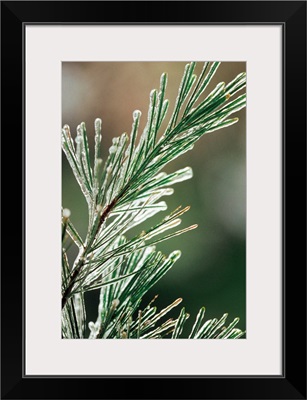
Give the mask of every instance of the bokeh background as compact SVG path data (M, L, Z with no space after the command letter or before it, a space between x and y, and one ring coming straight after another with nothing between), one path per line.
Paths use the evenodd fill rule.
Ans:
M246 216L246 129L245 109L233 115L239 117L239 122L232 126L206 135L197 142L193 150L186 153L169 164L166 173L188 166L192 167L194 174L193 179L174 185L175 193L165 198L170 212L179 205L191 205L190 211L183 216L182 228L197 222L197 229L157 245L166 255L176 249L182 250L182 255L171 271L162 278L144 299L144 306L158 293L158 298L155 302L159 308L163 308L179 297L183 297L183 302L178 308L184 305L191 316L186 325L186 331L190 328L200 307L206 306L206 318L221 317L224 312L229 312L228 323L235 317L240 317L239 328L246 330L246 240L245 236ZM103 137L102 142L104 159L106 159L112 138L124 132L131 133L132 113L136 108L143 112L139 134L145 126L147 114L150 90L159 87L160 74L168 72L168 84L166 96L170 101L170 107L167 116L171 113L186 62L63 62L62 67L62 125L69 124L73 133L79 123L85 121L90 139L90 146L94 145L94 120L99 116L102 120ZM62 197L63 207L69 208L72 213L71 219L84 238L87 227L87 208L86 203L67 163L64 155L62 161ZM206 93L208 94L221 80L227 83L239 73L245 71L246 65L241 62L222 62ZM89 293L86 297L89 320L95 320L97 315L98 299L99 291ZM202 66L202 62L198 62L195 73L200 74ZM154 220L148 220L146 226L152 226ZM157 218L162 219L166 213L160 213ZM74 257L74 251L72 247L70 256Z

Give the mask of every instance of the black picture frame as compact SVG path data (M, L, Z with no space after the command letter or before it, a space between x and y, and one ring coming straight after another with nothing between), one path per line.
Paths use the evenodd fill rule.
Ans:
M306 80L306 1L224 1L170 2L163 2L163 15L154 2L56 1L52 2L32 1L1 1L2 105L1 139L2 147L2 224L6 229L2 228L1 333L1 399L92 399L99 398L122 399L306 399ZM160 24L179 25L207 24L282 25L283 29L283 202L283 350L283 376L193 376L189 377L171 376L88 377L68 376L50 377L46 376L28 377L24 375L24 313L25 223L25 171L24 148L25 142L24 119L24 51L23 32L27 24ZM22 242L18 241L16 233L22 229ZM21 256L16 257L16 247L21 248ZM11 195L6 196L5 186ZM10 190L14 178L14 189Z

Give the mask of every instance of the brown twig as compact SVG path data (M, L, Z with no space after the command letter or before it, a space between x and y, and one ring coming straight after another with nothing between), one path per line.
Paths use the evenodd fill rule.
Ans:
M106 219L108 215L116 204L119 198L117 197L115 198L114 198L110 204L106 206L100 217L99 223L97 227L95 235L93 235L93 239L86 245L88 246L84 248L82 255L81 255L73 273L70 278L69 283L64 292L62 298L62 309L64 308L69 298L73 288L75 282L85 262L85 257L88 251L88 250L96 238L102 225Z

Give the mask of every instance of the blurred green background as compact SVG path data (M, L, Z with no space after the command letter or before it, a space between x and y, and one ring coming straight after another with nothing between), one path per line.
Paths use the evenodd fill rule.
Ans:
M232 116L239 116L239 122L232 126L206 135L197 142L194 149L170 163L166 172L170 172L188 166L192 167L194 174L193 179L174 185L175 194L164 198L170 211L181 205L191 205L191 210L183 216L182 228L197 223L197 229L157 245L166 255L176 249L182 250L182 256L169 273L163 277L144 299L145 306L156 294L160 294L155 303L161 309L180 296L184 302L177 308L184 306L191 316L186 325L186 330L190 328L200 307L206 306L206 318L221 317L224 312L229 312L228 323L235 317L240 317L239 329L246 329L246 240L245 235L246 213L246 114L244 109ZM142 110L142 116L139 135L145 126L150 92L152 88L158 88L161 72L168 72L168 84L166 96L170 101L170 108L167 115L167 120L173 108L180 82L186 62L63 62L62 67L62 125L66 124L70 125L72 133L76 132L77 125L84 120L90 139L90 146L94 145L94 120L98 117L102 119L102 129L103 159L106 159L112 138L126 132L130 134L132 121L132 112L136 109ZM87 207L84 199L64 156L62 156L62 197L63 207L69 208L72 213L71 219L84 238L87 227ZM242 62L222 62L206 93L210 92L216 84L222 81L227 83L239 73L246 70L246 64ZM99 293L91 292L86 297L89 320L96 320ZM202 63L198 63L196 70L198 76L201 70ZM152 226L154 220L148 220L146 226ZM71 257L75 256L74 249L70 249ZM166 213L160 213L157 218L161 219Z

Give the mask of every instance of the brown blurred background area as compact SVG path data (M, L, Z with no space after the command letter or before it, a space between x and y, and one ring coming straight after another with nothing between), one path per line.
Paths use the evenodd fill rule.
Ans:
M246 242L245 235L246 213L246 109L232 115L239 117L239 122L227 128L206 135L197 142L193 150L186 153L168 165L167 173L188 166L192 167L195 176L190 180L174 185L175 193L163 199L167 202L169 212L180 206L191 205L190 211L183 216L181 227L186 227L195 223L199 225L197 229L157 245L166 255L179 248L182 252L182 256L172 269L148 294L144 300L144 306L158 293L156 304L160 308L169 304L178 297L184 298L182 304L191 315L187 323L187 329L191 326L200 307L205 305L207 318L221 317L224 312L229 313L228 323L235 317L240 317L239 328L246 329ZM142 113L139 135L146 123L150 91L154 88L159 88L160 75L164 72L168 72L168 83L166 96L170 101L170 107L166 117L167 121L173 109L185 62L63 62L62 67L62 125L68 124L74 134L79 123L85 122L90 139L90 147L94 144L94 120L98 117L102 119L102 133L103 157L105 161L113 137L125 132L130 134L132 121L132 112L138 108ZM84 238L87 228L87 206L63 154L62 161L62 204L72 211L71 219ZM222 62L206 93L207 94L221 81L228 82L241 72L247 70L244 62ZM89 319L96 320L98 303L97 293L91 292L86 297ZM203 65L199 61L195 72L199 75ZM167 214L161 213L157 215L161 219ZM152 226L153 222L148 219L147 226Z

